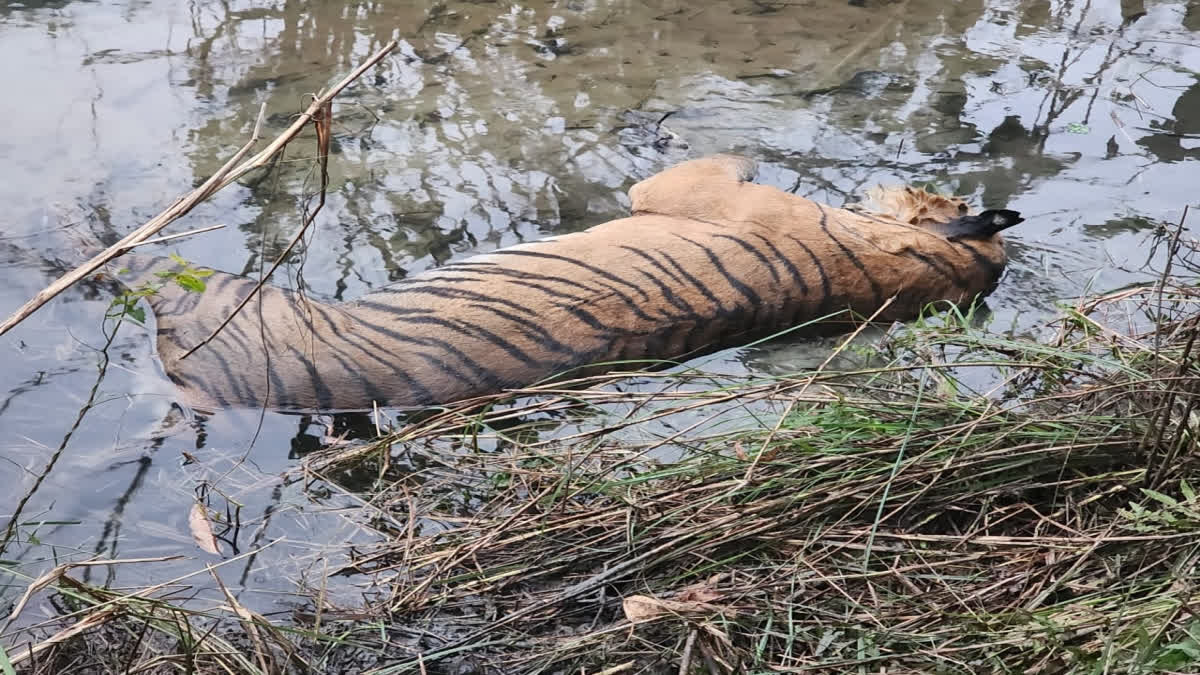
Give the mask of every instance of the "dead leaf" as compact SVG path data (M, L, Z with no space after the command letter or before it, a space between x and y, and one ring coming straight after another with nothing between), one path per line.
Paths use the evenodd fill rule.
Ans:
M211 524L205 507L198 502L193 504L189 514L188 523L194 541L203 551L216 555L220 555L219 544L213 533Z
M749 458L747 454L744 450L741 441L735 441L733 447L734 453L737 458L742 461L747 461Z
M70 563L58 566L42 575L31 583L29 585L21 598L14 607L8 618L2 627L2 632L6 632L9 626L23 610L33 594L64 576L71 566Z
M656 599L646 596L635 595L626 597L623 601L623 611L628 621L635 623L652 619L663 613L660 608Z
M716 605L704 602L667 600L641 595L633 595L625 598L623 602L623 610L627 619L634 623L652 620L661 616L668 615L684 617L696 617L707 616L718 613L731 614L729 610Z
M705 585L696 585L685 588L676 596L676 600L682 602L705 603L711 603L722 598L724 594L712 588Z

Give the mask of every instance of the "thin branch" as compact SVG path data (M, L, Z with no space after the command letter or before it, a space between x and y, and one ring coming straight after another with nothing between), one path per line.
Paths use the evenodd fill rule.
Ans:
M141 246L162 243L172 240L204 233L225 228L226 224L218 224L188 231L149 239L130 245L122 254L130 249Z
M228 325L259 291L277 269L288 257L307 231L325 204L328 181L327 165L331 134L332 102L327 100L324 109L312 119L316 128L319 159L321 170L321 186L317 205L312 212L308 214L301 226L288 245L276 258L269 269L258 280L251 292L246 295L233 310L209 335L192 347L180 357L180 361L184 360L198 349L208 343Z

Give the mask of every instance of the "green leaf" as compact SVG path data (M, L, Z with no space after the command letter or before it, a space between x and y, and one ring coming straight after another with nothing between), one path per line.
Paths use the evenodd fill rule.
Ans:
M1192 503L1196 501L1196 494L1193 489L1187 481L1185 479L1181 480L1180 490L1186 502Z
M1084 124L1076 122L1066 124L1066 129L1069 133L1076 134L1086 134L1090 132L1090 128Z
M15 670L5 650L1 644L0 647L0 672L4 675L15 675Z
M1168 649L1176 650L1184 653L1189 657L1191 661L1195 661L1200 660L1200 649L1195 642L1189 639L1183 641L1165 646Z
M145 325L145 311L144 307L137 305L126 307L124 314L130 319L141 325Z
M186 267L189 263L183 258L175 253L170 253L169 256L170 259L180 265Z
M125 275L130 273L130 269L126 267L123 267L118 270L117 271L117 275Z
M1172 507L1178 506L1178 501L1171 497L1153 490L1143 488L1142 491L1145 495L1165 505Z
M203 292L206 287L205 282L190 273L182 273L175 278L175 282L182 288L191 292Z
M205 278L210 276L214 274L214 270L205 268L206 269L194 269L190 270L193 275L200 278Z

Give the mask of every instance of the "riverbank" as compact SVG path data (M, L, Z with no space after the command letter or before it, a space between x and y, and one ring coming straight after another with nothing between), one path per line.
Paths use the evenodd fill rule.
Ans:
M1200 318L1196 249L1183 230L1156 243L1172 249L1158 283L1073 301L1037 335L1005 335L975 328L975 317L949 313L894 330L870 347L848 340L821 367L782 377L721 376L691 371L637 375L643 385L622 392L623 376L427 416L371 441L329 442L294 469L292 479L343 491L360 505L345 516L377 536L330 559L322 578L295 579L298 600L290 613L264 617L242 606L232 591L222 607L199 608L184 601L186 581L142 589L106 590L74 580L69 568L29 586L34 598L49 595L60 615L31 626L16 606L23 640L9 632L7 658L29 672L370 672L374 673L533 672L1192 672L1200 662L1200 618L1194 616L1200 523L1195 435L1200 377L1194 358ZM574 420L575 433L543 434Z

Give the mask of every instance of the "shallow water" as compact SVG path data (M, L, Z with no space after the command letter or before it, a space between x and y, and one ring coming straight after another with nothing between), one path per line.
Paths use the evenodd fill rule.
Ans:
M335 80L391 38L401 48L338 98L329 197L303 259L303 284L314 293L345 300L408 274L466 255L623 216L630 184L687 156L734 149L762 159L761 180L837 205L875 183L928 183L968 196L977 206L1018 208L1028 220L1009 236L1012 264L991 305L993 329L1036 332L1059 300L1140 280L1151 233L1197 203L1200 168L1200 4L1181 1L935 1L847 3L841 0L697 2L574 0L525 2L260 3L137 1L0 4L0 114L8 126L1 140L0 310L7 314L74 262L66 227L117 237L142 223L217 169L248 137L260 103L268 104L268 138L307 104L306 96ZM204 419L176 409L146 332L122 330L91 410L72 428L95 384L108 290L78 286L0 339L0 513L4 527L19 504L17 535L0 553L20 575L36 575L49 557L189 555L153 574L191 572L206 558L192 543L185 524L194 493L211 484L242 504L243 529L228 536L241 550L282 539L264 553L234 563L246 603L286 603L282 579L321 564L322 544L370 537L336 510L354 501L334 494L319 503L275 478L321 435L307 419L273 414L220 413ZM224 223L228 228L180 241L171 248L195 263L236 272L255 270L263 252L272 259L295 231L303 197L314 189L310 135L292 145L278 172L229 187L174 229ZM759 349L726 351L707 364L717 372L786 372L821 362L828 343L782 343ZM137 566L90 574L93 581L142 583ZM0 606L25 584L15 577L0 583ZM300 284L298 259L284 283Z

